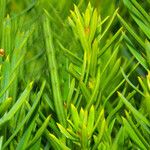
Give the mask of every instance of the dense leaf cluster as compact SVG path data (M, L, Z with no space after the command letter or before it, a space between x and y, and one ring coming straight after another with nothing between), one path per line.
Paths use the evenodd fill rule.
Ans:
M150 48L150 0L141 1L131 0L107 0L103 1L95 0L88 1L84 0L72 0L68 1L62 0L57 1L55 0L0 0L0 104L0 149L5 150L42 150L47 150L51 149L58 150L104 150L137 149L145 150L150 149Z

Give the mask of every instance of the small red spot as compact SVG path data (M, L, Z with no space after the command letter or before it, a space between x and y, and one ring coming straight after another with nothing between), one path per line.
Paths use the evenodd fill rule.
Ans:
M83 30L85 30L85 34L88 35L89 35L90 31L90 27L88 27Z
M4 49L0 49L0 56L2 56L3 57L5 53L4 54Z
M67 106L67 105L64 101L64 107L66 110Z

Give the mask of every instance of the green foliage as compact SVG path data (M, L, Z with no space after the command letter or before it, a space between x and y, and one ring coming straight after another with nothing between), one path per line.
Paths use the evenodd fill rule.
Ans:
M49 1L47 0L0 0L0 95L0 149L37 150L43 149L47 150L51 149L58 150L74 150L78 149L87 150L101 150L140 149L145 150L150 149L150 107L150 48L150 20L149 9L150 1L122 0L104 1L92 0L88 1L82 0L72 0L68 1L62 0L58 2L54 0Z

